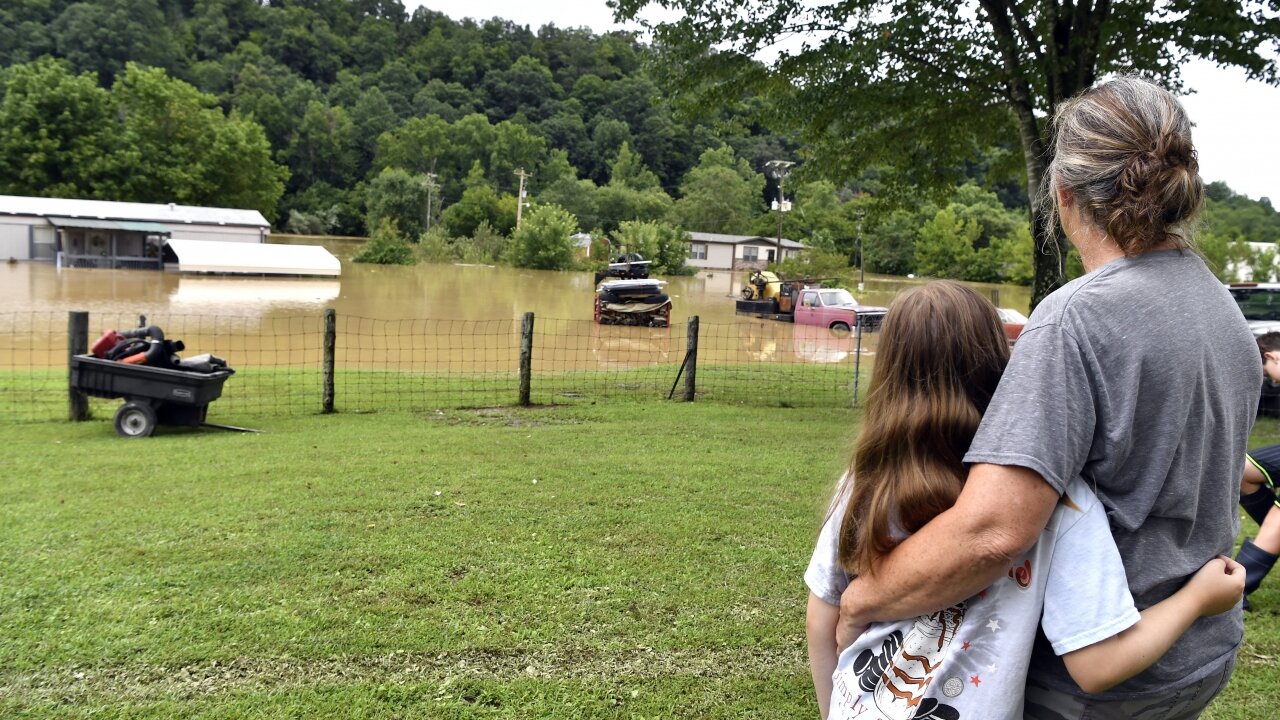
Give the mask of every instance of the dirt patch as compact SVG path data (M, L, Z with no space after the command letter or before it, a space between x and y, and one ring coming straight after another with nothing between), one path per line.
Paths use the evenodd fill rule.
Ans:
M586 423L585 419L572 415L568 407L553 405L535 405L527 407L494 407L453 410L437 410L419 415L422 419L456 425L522 427L535 427L555 425L573 425Z

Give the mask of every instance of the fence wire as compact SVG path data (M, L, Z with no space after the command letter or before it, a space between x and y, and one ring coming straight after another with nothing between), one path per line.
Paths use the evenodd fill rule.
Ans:
M497 406L513 404L517 400L520 324L510 320L480 321L437 320L383 320L339 315L336 319L335 358L335 410L365 412L387 409L424 410L457 407Z
M878 333L851 333L756 319L725 323L700 323L692 346L688 321L663 328L600 325L591 321L536 317L531 338L530 401L535 404L683 399L689 370L696 370L696 400L770 406L848 406L855 396L855 376L869 377ZM450 408L510 406L520 401L522 326L520 317L499 320L383 319L336 315L332 348L333 407L337 412L422 411ZM208 353L224 358L236 373L224 383L222 396L209 406L209 421L233 424L240 418L320 413L325 405L325 317L319 314L282 317L203 315L154 315L144 321L161 328L167 339L183 341L182 358ZM64 313L0 313L0 423L60 420L68 417L68 318ZM89 317L90 345L106 330L138 327L139 317L125 314L93 313ZM110 419L120 400L91 399L91 416Z
M666 328L601 325L589 320L536 319L533 338L531 402L539 404L550 404L601 399L653 400L666 398L672 386L685 351L687 326L679 323Z

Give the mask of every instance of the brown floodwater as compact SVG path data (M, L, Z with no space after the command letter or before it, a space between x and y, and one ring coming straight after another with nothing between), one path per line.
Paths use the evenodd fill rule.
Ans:
M362 357L354 349L363 343L380 358L391 351L413 361L439 356L432 335L493 335L446 353L449 364L468 353L470 367L507 362L524 312L534 312L538 330L559 337L538 341L541 362L554 364L557 356L580 358L597 367L631 367L679 359L684 347L686 319L698 315L705 337L733 337L707 349L722 357L826 363L848 361L853 342L820 329L735 315L734 301L741 289L742 274L725 271L700 272L697 276L667 278L666 290L673 300L672 329L601 327L592 323L594 289L592 273L526 270L499 266L421 264L409 267L356 264L349 259L358 242L328 239L322 243L343 260L340 279L204 276L142 270L59 269L50 263L22 262L0 266L0 366L64 364L67 311L89 311L91 343L104 329L134 326L139 314L164 327L172 338L180 331L190 354L223 350L254 354L251 362L267 364L309 364L319 356L317 336L324 308L333 308L339 317L340 359ZM924 280L869 274L864 292L854 294L865 305L888 305L899 291ZM1002 285L976 285L1001 306L1027 311L1030 288ZM400 337L421 337L421 342L405 342Z

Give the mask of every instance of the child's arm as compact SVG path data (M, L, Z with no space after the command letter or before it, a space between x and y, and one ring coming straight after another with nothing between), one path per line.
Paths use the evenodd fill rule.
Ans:
M1243 592L1245 574L1242 566L1225 556L1213 559L1193 575L1188 583L1167 599L1141 612L1141 621L1110 638L1062 655L1069 674L1086 693L1101 693L1147 669L1166 652L1197 618L1224 613L1238 604Z
M838 659L836 644L836 627L839 617L839 606L829 604L811 592L808 601L806 621L806 631L808 643L808 650L812 676L822 719L827 718L833 689L833 675Z

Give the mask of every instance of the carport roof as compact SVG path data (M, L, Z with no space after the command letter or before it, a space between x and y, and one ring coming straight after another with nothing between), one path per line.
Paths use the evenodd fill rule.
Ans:
M162 224L149 222L118 220L111 220L99 218L81 218L54 216L49 216L47 221L58 227L65 227L112 230L120 230L167 235L171 233L170 228Z
M48 218L53 216L80 219L111 219L117 221L137 221L163 223L171 227L193 224L234 226L268 229L269 224L260 212L255 210L164 204L121 202L97 200L13 196L0 194L0 215L36 216Z

